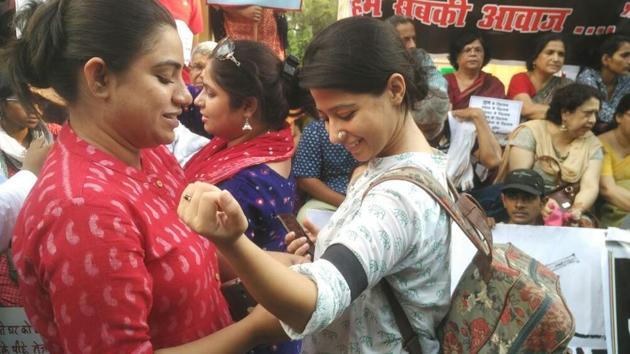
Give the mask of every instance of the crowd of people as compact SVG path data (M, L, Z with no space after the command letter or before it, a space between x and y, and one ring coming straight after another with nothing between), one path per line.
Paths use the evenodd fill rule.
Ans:
M439 353L440 342L436 328L450 307L450 220L433 199L419 187L399 179L371 185L387 172L403 166L426 170L446 189L449 179L459 191L472 194L486 210L490 223L533 225L630 228L630 38L616 33L603 41L591 64L582 68L574 83L562 71L567 49L561 34L542 34L526 63L527 71L514 75L507 86L482 68L491 60L491 49L480 33L466 33L451 42L448 58L455 71L443 76L425 51L418 47L413 21L396 15L384 21L359 16L337 21L314 36L301 61L286 53L286 20L280 11L257 6L211 7L216 42L199 42L197 36L203 29L200 1L136 0L112 5L108 0L51 0L27 4L2 42L0 88L0 307L23 307L51 353L321 353L400 353L406 347L380 283L386 279L404 309L424 353ZM468 106L472 95L522 101L521 123L503 143L493 132L482 109ZM255 301L244 315L236 314L234 294L227 285L244 285ZM277 216L291 214L307 229L307 236L296 237ZM321 228L308 220L315 210L327 212L330 219ZM306 122L297 135L295 120Z

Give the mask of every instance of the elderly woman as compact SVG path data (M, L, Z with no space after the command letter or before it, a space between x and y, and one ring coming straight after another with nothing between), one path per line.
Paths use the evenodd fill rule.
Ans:
M490 51L484 40L479 34L471 33L466 33L451 42L449 53L449 61L456 71L445 76L448 86L448 96L454 109L460 109L468 107L471 96L478 96L498 98L505 98L505 88L502 82L497 78L490 74L483 72L482 68L490 61L491 57Z
M203 83L201 79L201 73L207 64L212 51L216 45L216 42L212 41L204 41L206 42L199 43L193 50L191 54L190 73L190 80L191 84L187 85L189 91L194 100L201 92ZM212 137L203 128L203 124L201 120L201 114L198 108L192 104L186 108L179 117L180 123L194 133L208 138ZM199 149L192 149L195 151Z
M601 46L597 49L597 54L590 66L583 68L575 81L594 87L599 90L603 98L602 105L594 131L597 134L612 129L615 122L615 109L624 95L630 92L630 44L630 38L622 35L613 35L603 42Z
M603 156L601 144L591 131L595 123L601 100L599 92L592 87L580 84L570 84L556 92L548 110L546 120L534 120L521 124L511 135L504 156L504 160L496 180L501 181L508 172L517 169L532 168L541 174L544 180L546 193L553 191L560 185L568 183L579 183L579 190L569 210L573 219L578 220L583 212L591 208L597 198L599 190L598 186Z
M630 94L626 94L620 101L614 116L613 126L612 130L599 136L604 150L604 157L600 181L601 196L603 197L604 202L600 209L600 219L603 225L630 229Z
M526 62L527 72L518 73L513 76L508 87L507 98L523 101L521 116L527 120L534 119L545 119L549 104L555 92L560 88L569 84L571 80L563 77L555 76L562 68L564 64L566 53L566 46L560 34L550 33L539 38L534 47L533 54Z

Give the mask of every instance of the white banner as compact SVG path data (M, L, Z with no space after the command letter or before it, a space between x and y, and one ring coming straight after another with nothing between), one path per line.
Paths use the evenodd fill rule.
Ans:
M45 354L50 353L44 348L42 339L31 325L27 318L23 308L17 307L12 307L4 308L0 307L0 353L14 354Z
M540 262L550 267L560 278L561 290L575 318L576 328L576 335L569 345L573 347L585 347L593 349L605 349L605 316L602 283L602 259L605 249L605 229L588 229L561 227L527 226L498 224L493 231L494 243L511 243ZM460 277L475 253L474 247L458 228L454 227L451 258L452 290L456 287Z

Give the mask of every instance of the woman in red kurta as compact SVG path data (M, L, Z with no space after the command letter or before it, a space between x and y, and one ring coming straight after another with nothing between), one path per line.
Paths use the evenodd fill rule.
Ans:
M37 183L21 211L12 244L26 313L51 353L152 353L156 349L177 346L202 337L218 339L214 347L221 353L242 352L253 345L246 331L233 332L239 325L220 330L231 322L226 304L219 290L217 257L214 246L182 224L175 213L185 175L175 160L162 145L172 141L182 107L192 102L182 78L183 59L181 45L172 17L156 1L128 1L112 6L109 0L49 0L38 7L8 59L8 68L14 82L22 82L17 94L25 96L29 84L52 86L68 103L69 121L63 128Z

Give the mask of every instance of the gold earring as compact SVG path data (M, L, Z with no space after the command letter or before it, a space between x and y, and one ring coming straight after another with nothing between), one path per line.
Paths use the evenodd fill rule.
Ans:
M342 140L346 137L347 133L345 130L340 130L337 134L338 139Z

